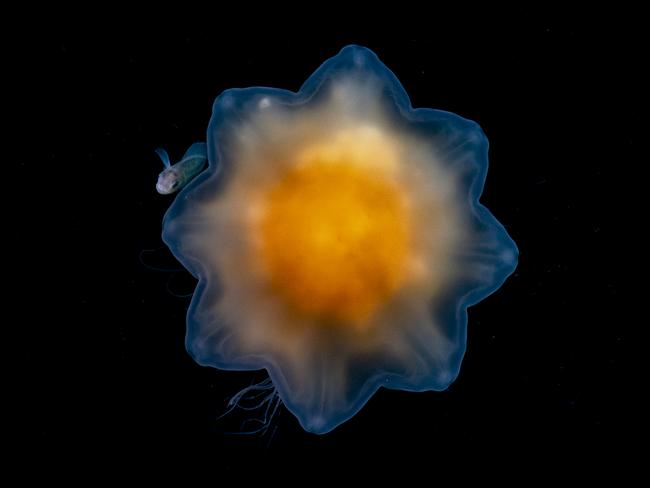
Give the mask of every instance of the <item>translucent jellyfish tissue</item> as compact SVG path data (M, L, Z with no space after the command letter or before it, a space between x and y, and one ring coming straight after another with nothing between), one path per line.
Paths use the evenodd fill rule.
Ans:
M396 76L368 49L349 45L315 71L298 92L262 87L226 90L215 100L207 134L208 168L182 189L164 217L163 238L175 256L199 281L188 310L186 347L198 364L229 370L266 370L281 400L307 431L324 434L354 416L380 387L413 391L443 390L457 377L466 346L467 308L497 290L517 266L518 249L501 225L479 201L488 169L488 141L477 123L448 112L414 107Z

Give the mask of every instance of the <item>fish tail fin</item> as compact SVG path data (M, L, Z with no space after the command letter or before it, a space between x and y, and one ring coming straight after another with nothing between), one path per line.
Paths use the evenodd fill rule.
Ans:
M183 159L186 159L192 157L201 157L207 160L207 147L206 143L193 143L184 154Z

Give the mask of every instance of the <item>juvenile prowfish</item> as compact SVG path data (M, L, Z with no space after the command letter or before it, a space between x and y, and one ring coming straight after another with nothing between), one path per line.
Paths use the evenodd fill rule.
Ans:
M195 143L189 147L181 160L172 166L167 152L163 149L159 148L154 151L160 158L166 168L159 175L156 185L156 189L159 193L164 195L174 193L188 184L196 175L202 171L207 161L207 149L205 143Z

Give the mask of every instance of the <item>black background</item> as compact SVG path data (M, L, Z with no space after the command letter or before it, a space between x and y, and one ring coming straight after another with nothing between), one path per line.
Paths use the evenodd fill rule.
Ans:
M621 451L635 435L630 417L631 326L626 317L619 257L626 233L620 217L635 142L637 70L634 39L625 19L598 23L525 15L513 22L468 24L461 18L435 18L425 28L372 30L368 25L301 30L236 26L209 29L184 21L162 25L101 24L99 15L81 26L51 27L34 33L30 54L20 61L30 83L39 87L19 122L33 135L38 157L18 158L17 239L26 256L19 300L27 339L21 367L32 375L19 383L25 398L27 453L49 457L62 453L114 460L155 452L203 454L212 461L201 469L233 469L237 464L305 456L311 463L367 469L356 462L361 454L395 466L421 453L436 460L435 453L522 455L540 451L549 465L587 451L610 455ZM173 296L191 292L194 283L186 272L157 272L143 265L178 268L160 241L161 220L173 197L157 195L154 185L162 166L152 150L164 146L175 159L193 142L204 140L214 98L225 88L261 85L296 90L322 62L351 42L370 47L401 81L415 106L444 109L479 122L490 140L490 168L482 201L505 226L521 250L519 268L498 292L470 309L467 350L459 377L446 392L411 393L380 390L355 417L324 437L303 432L291 414L282 409L265 436L228 436L246 417L240 414L217 422L229 397L264 374L223 372L197 366L184 350L185 314L190 299Z

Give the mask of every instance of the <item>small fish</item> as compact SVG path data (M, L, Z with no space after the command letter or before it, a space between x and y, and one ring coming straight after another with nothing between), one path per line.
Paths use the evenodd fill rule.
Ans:
M156 154L161 158L165 168L160 174L156 185L156 189L159 193L164 195L173 193L179 190L185 186L203 169L207 161L207 149L205 143L194 143L186 152L181 160L172 166L167 152L163 149L159 148L155 150Z

